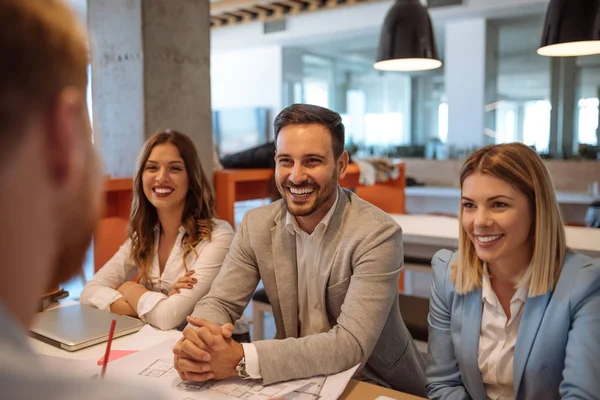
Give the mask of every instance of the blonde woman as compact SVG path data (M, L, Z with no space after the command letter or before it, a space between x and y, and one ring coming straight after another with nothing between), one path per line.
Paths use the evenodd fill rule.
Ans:
M463 166L460 179L461 193L459 253L441 249L432 259L433 283L430 303L428 360L426 373L428 396L432 399L597 399L600 391L600 262L566 248L565 232L551 179L542 161L534 151L522 143L485 146L472 155Z
M119 314L137 317L163 330L172 329L182 324L200 299L205 296L218 273L233 238L233 230L227 222L215 218L213 191L203 170L193 142L184 134L174 131L165 131L155 135L146 142L139 159L134 185L133 201L128 238L115 255L105 264L85 287L80 299L81 303Z

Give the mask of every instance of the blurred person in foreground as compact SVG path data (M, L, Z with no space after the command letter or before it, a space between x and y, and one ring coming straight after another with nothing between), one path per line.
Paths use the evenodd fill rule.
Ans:
M0 251L2 258L0 266L0 385L2 398L17 399L130 399L135 392L135 398L158 399L156 391L113 384L109 385L95 380L64 377L43 370L28 345L27 329L36 311L42 294L80 271L99 212L101 174L92 145L86 101L87 63L86 37L71 11L59 0L0 0L0 53L3 59L0 68L0 177L6 192L0 208Z

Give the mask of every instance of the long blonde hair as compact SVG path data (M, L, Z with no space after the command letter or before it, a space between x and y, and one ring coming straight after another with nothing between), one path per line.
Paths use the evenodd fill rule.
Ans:
M553 290L561 271L564 257L567 250L564 226L551 178L541 158L529 147L520 143L510 143L482 147L466 160L462 167L460 177L461 189L466 178L475 173L487 174L506 181L526 196L533 214L531 235L533 240L533 251L530 265L519 284L529 283L529 296L539 296ZM483 273L483 262L477 255L475 247L460 223L459 234L459 252L457 260L454 264L451 277L455 285L456 293L465 294L481 286L481 277ZM462 221L463 211L461 206L458 219Z
M170 130L157 133L147 140L139 157L134 182L134 188L128 236L131 240L131 260L138 269L138 282L146 285L149 281L149 271L155 251L154 240L154 230L159 221L156 209L148 200L144 194L142 177L145 164L153 148L159 144L170 143L177 147L184 162L189 181L189 186L181 222L185 230L182 243L185 248L183 255L184 268L188 271L186 259L191 252L195 252L195 246L204 239L211 240L211 233L214 226L215 208L215 202L213 190L204 172L194 144L187 136L179 132Z

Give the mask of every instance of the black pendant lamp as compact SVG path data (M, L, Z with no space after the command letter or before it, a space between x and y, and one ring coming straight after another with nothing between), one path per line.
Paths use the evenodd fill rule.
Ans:
M386 16L381 33L377 61L374 65L374 69L389 71L410 71L431 70L439 67L443 64L438 57L432 25L427 9L423 6L419 0L396 0Z
M569 56L581 56L595 54L600 54L600 0L551 0L547 11L541 46L536 52L541 55L558 57Z

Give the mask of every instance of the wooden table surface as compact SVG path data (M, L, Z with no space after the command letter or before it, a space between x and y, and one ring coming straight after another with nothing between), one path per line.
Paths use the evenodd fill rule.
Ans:
M352 379L349 383L343 393L339 398L339 400L375 400L380 396L384 396L396 400L423 400L423 398L399 392L394 390L371 384Z

